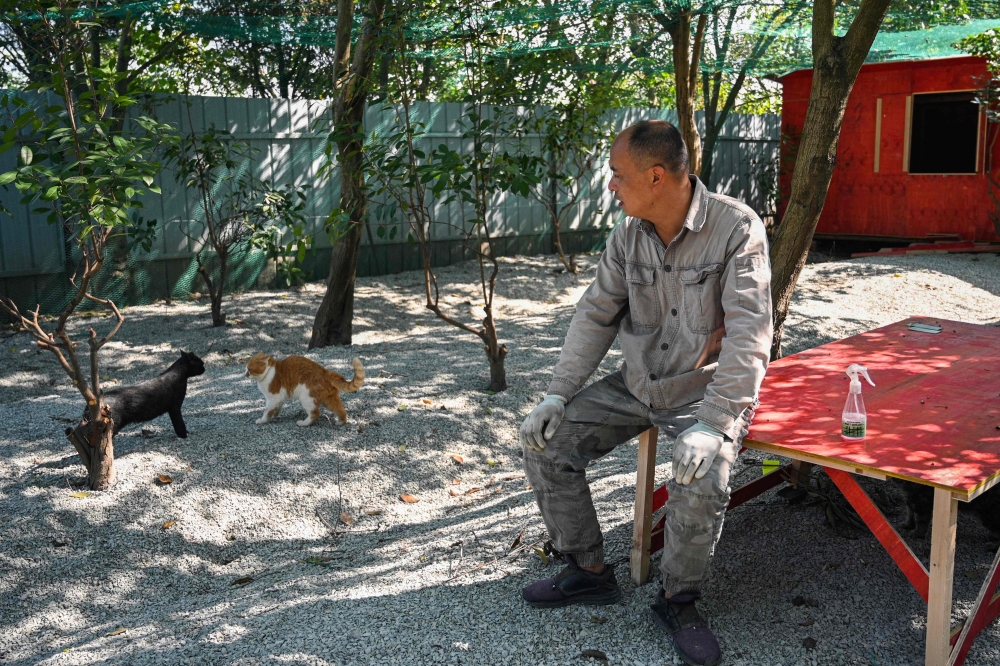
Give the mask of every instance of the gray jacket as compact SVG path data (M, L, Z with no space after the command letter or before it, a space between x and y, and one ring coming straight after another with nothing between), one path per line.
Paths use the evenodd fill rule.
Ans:
M655 410L672 409L704 399L696 418L734 438L740 414L754 403L766 370L773 335L768 250L764 224L748 206L732 198L709 192L697 177L690 176L695 192L681 232L665 247L650 223L629 217L611 232L594 280L578 303L547 393L572 398L600 364L617 334L623 354L622 372L630 393Z

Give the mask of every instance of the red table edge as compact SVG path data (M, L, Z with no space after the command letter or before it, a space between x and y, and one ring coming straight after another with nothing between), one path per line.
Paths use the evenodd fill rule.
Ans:
M746 447L818 465L827 468L839 469L851 473L873 476L877 478L890 477L931 487L947 490L959 501L968 502L1000 483L1000 470L972 488L966 489L930 482L924 479L886 471L879 468L847 460L814 454L783 446L751 439L745 439L742 444Z

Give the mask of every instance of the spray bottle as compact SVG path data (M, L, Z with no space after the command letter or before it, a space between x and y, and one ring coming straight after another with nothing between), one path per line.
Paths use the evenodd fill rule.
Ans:
M866 435L867 417L861 391L862 387L859 377L859 373L863 375L870 385L875 386L868 374L866 367L858 364L852 364L847 368L846 373L851 380L850 389L842 415L842 439L855 441L864 439Z

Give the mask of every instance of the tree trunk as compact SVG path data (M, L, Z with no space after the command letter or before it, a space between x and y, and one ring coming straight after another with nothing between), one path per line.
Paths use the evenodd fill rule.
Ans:
M362 225L352 216L352 222L348 231L332 248L329 276L327 282L327 290L316 315L308 348L312 349L335 345L350 345L352 341L352 334L355 276L360 250Z
M673 44L672 52L675 75L676 101L678 117L678 128L688 149L690 165L690 173L701 173L702 145L696 122L695 113L699 66L707 15L702 13L699 17L693 46L691 42L691 10L682 10L675 20L661 19L671 37Z
M66 429L67 437L77 451L87 472L89 489L96 491L108 490L116 481L116 471L114 465L113 435L114 425L105 408L103 417L94 422L88 419L75 429Z
M770 253L772 269L772 290L774 325L771 359L780 358L783 328L794 287L805 261L832 177L836 161L838 141L848 98L859 70L868 53L891 0L863 0L848 33L842 37L836 37L833 32L835 0L817 0L814 5L813 26L813 54L814 70L809 104L793 173L790 198L784 215L776 230Z
M503 392L507 387L504 363L507 353L507 347L500 345L495 355L491 354L489 345L485 347L488 359L490 370L490 381L489 390L495 393Z
M337 345L351 345L355 280L362 233L367 214L367 196L364 179L363 138L352 138L346 141L338 141L338 155L341 178L341 209L348 214L350 225L347 232L333 247L325 295L316 316L308 349ZM353 0L339 0L335 59L338 93L333 105L333 127L341 134L362 134L365 103L371 87L371 77L378 48L377 34L380 30L387 0L369 0L352 61L350 40L354 11Z

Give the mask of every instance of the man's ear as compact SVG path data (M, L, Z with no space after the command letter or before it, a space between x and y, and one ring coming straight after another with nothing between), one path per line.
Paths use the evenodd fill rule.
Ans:
M652 178L650 183L652 187L657 187L663 184L667 178L667 173L663 166L656 164L650 168L651 176Z

